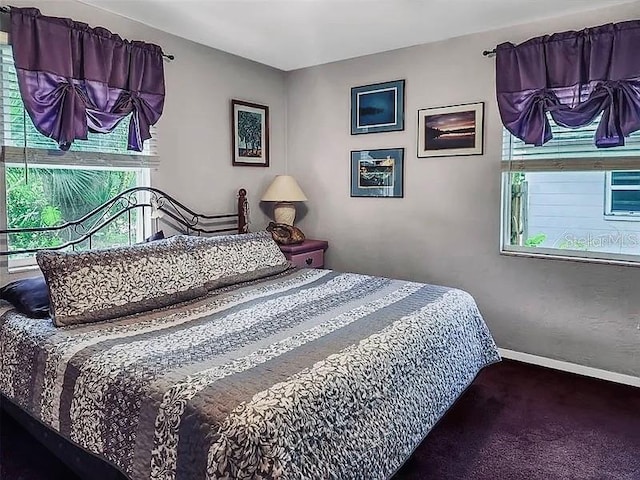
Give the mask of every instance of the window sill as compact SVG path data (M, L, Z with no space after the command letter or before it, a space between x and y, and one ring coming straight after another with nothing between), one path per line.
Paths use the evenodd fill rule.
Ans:
M27 272L32 271L36 271L40 269L38 265L36 264L32 264L34 265L15 266L13 267L9 266L8 269L9 274L15 274Z
M634 222L640 222L640 215L636 214L605 214L603 218L606 221L613 221Z
M581 263L599 264L632 267L640 267L640 257L636 260L631 259L617 258L586 257L584 256L564 255L556 253L546 252L538 252L514 250L505 250L504 248L500 250L500 254L505 256L531 258L551 260L567 261Z

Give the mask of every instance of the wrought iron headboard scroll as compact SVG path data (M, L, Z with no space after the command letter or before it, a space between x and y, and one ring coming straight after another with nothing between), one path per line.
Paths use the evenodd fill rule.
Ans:
M86 242L89 249L93 247L93 237L118 219L127 216L129 244L134 243L132 232L132 211L139 211L142 216L143 236L147 235L145 228L147 215L156 220L156 227L161 222L182 233L199 235L229 233L248 233L248 216L249 210L246 190L241 188L238 192L236 213L208 215L195 212L165 192L153 187L135 187L126 190L76 220L49 227L0 229L0 236L30 233L36 234L57 233L67 233L69 240L55 246L29 248L18 250L9 250L7 243L4 249L0 250L0 256L27 254L34 253L40 250L60 250L69 248L73 249Z

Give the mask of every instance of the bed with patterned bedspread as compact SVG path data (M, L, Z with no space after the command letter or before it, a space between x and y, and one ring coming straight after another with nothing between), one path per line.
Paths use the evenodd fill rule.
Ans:
M483 367L499 360L497 349L472 297L460 290L417 283L327 270L292 269L227 286L191 301L107 321L56 328L50 320L30 319L12 310L0 317L0 392L50 428L113 465L133 480L238 478L285 479L382 479L391 477Z

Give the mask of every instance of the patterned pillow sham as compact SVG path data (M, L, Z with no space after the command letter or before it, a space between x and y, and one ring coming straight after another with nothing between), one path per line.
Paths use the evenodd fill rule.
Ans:
M102 321L150 310L193 299L206 294L206 290L200 280L193 274L195 267L193 259L183 238L178 236L173 238L149 243L109 249L80 252L66 252L42 251L37 253L36 258L46 280L49 289L51 317L56 326L61 326Z
M196 264L196 275L208 291L237 283L254 280L279 273L292 267L268 232L256 232L256 233L210 237L183 237L190 246L190 250Z

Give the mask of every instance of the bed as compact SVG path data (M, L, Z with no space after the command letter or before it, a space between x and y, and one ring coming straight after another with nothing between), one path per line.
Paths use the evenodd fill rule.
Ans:
M292 268L266 232L257 233L207 238L180 236L154 244L111 252L68 254L40 252L38 259L49 285L54 319L32 319L11 309L0 318L0 391L14 410L131 479L212 479L217 478L306 479L390 479L483 367L500 360L496 346L471 295L457 289L337 271ZM114 281L120 259L158 266L176 276L181 268L198 278L196 294L187 285L177 297L173 286L167 295L172 301L148 302L132 296L141 282L125 287L131 276L126 272ZM124 289L132 294L106 307L95 307L99 300L87 301L89 313L64 297L69 288L81 289L90 300L94 294L86 271L96 264L107 266L95 298L118 297ZM147 288L162 289L174 278L164 277L163 283Z

